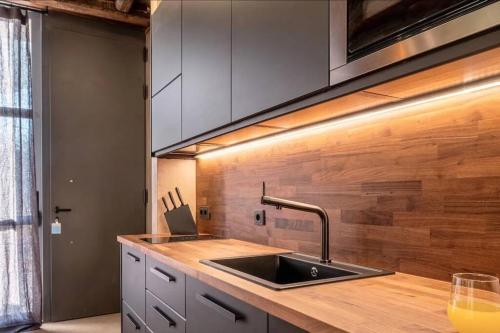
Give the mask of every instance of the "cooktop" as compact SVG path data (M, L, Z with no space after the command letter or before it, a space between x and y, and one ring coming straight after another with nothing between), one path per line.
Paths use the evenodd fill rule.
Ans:
M173 242L191 241L204 240L220 239L222 238L216 236L205 234L203 235L180 235L176 236L156 237L152 237L140 238L140 239L152 244L170 243Z

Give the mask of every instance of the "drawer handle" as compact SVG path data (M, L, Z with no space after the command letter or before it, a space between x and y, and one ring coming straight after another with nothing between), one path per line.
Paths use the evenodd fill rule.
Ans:
M128 257L134 262L140 262L140 258L137 256L129 252L127 252Z
M168 326L171 327L175 327L176 323L171 319L168 316L164 311L157 306L153 306L153 309L162 317L168 322Z
M160 269L161 268L153 267L155 268L150 268L150 272L152 273L161 279L169 283L171 282L175 282L176 281L175 277L174 277Z
M140 330L141 328L141 326L139 324L130 313L127 313L127 317L132 323L135 327L135 330Z
M240 319L242 317L233 312L227 309L223 306L219 304L215 301L203 295L197 294L196 297L199 302L208 307L214 310L230 321L235 322Z

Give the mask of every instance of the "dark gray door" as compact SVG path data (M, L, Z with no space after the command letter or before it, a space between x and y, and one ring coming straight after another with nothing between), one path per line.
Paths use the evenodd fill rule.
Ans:
M199 1L184 1L182 11L182 139L186 139L226 124L231 121L231 1L213 1L201 0Z
M152 68L152 94L155 94L181 73L181 1L175 0L164 0L159 2L158 6L151 18L152 54L151 52Z
M257 1L232 1L232 121L237 120L329 86L329 45L328 0L285 1L281 0Z
M145 232L144 186L145 174L145 106L142 94L144 78L143 48L145 44L143 31L133 30L127 27L51 13L45 20L44 51L46 90L48 102L43 113L49 113L50 163L50 197L51 213L46 223L58 216L62 226L62 235L50 235L51 257L51 281L46 281L45 285L51 288L51 320L57 321L116 312L120 311L120 254L116 236L120 234L135 234ZM54 213L55 206L72 210L68 212Z

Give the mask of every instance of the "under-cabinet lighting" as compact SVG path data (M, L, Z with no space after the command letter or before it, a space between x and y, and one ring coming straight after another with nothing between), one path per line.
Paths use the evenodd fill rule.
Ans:
M212 158L228 154L273 144L327 131L333 129L341 127L361 120L390 113L405 111L413 107L432 102L439 101L500 86L500 79L496 76L495 78L478 82L415 98L399 102L395 102L388 106L377 107L351 115L335 119L325 121L290 130L237 144L197 154L195 158L204 159Z

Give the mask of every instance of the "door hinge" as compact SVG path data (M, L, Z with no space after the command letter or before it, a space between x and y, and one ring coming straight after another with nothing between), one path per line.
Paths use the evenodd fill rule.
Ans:
M143 97L145 101L148 97L148 88L147 84L144 84L143 87Z
M148 60L148 49L149 48L145 47L143 49L143 61L146 63Z
M147 206L149 201L148 189L144 189L144 202L145 206Z

